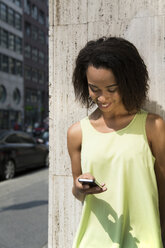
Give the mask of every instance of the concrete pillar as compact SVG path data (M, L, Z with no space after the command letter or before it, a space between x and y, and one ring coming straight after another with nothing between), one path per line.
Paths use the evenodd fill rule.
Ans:
M165 89L165 4L164 0L154 1L156 0L120 0L116 1L104 0L49 0L49 76L50 85L49 89L50 99L49 105L50 109L49 119L50 121L50 157L49 180L49 229L48 248L66 248L71 246L79 220L81 209L81 205L71 194L72 183L71 168L67 149L66 136L68 127L88 114L86 109L81 107L74 99L73 89L71 81L75 58L80 50L88 40L97 38L101 36L121 36L126 38L135 44L139 50L148 66L150 76L151 86L149 94L149 99L145 105L148 109L159 114L165 118L165 96L164 98Z

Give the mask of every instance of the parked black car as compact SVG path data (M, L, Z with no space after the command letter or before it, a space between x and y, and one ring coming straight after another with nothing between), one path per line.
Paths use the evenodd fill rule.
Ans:
M24 132L20 131L0 130L0 179L10 179L14 177L16 172L30 168L45 166L48 166L48 148L46 145L42 144L38 144L36 140L28 134Z
M38 137L36 137L36 141L41 144L45 144L48 148L49 146L49 131L47 130L45 131Z

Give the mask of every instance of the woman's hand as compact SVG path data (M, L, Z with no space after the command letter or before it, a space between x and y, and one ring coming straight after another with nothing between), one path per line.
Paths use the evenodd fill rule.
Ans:
M83 174L76 178L75 181L74 186L77 192L79 192L79 193L84 195L85 198L85 195L90 194L96 194L104 192L108 189L106 188L104 183L103 183L100 185L104 188L100 188L99 186L93 187L89 186L91 185L85 184L84 185L78 181L79 178L84 179L90 179L95 180L95 179L90 173L87 173Z

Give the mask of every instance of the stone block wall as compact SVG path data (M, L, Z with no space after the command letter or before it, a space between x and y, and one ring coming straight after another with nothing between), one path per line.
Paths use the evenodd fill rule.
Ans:
M49 104L50 110L49 116L50 124L50 157L49 180L49 233L48 248L66 248L71 247L74 235L78 224L81 211L81 204L73 198L71 191L72 187L72 181L70 161L67 152L67 146L66 137L68 127L88 114L87 110L75 102L72 84L71 82L75 59L79 51L85 44L89 40L97 38L101 36L120 36L129 40L135 44L147 64L150 78L150 85L149 97L145 107L149 110L159 114L165 119L165 15L165 0L99 0L49 0L49 90L50 100Z

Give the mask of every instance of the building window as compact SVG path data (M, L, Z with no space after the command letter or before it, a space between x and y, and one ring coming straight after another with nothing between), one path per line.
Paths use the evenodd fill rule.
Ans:
M25 96L26 102L30 102L30 99L31 95L30 90L26 89L26 93Z
M7 94L6 92L6 88L2 85L0 85L0 102L3 103L5 102Z
M44 64L44 53L41 51L39 51L39 63Z
M37 20L38 18L38 10L36 5L32 5L32 17Z
M48 29L49 25L49 17L47 15L46 20L46 26Z
M14 51L15 49L15 45L14 47L15 43L15 39L13 38L15 38L13 34L9 33L8 34L8 47L9 49Z
M15 4L19 7L21 7L22 3L21 4L21 0L15 0Z
M25 11L29 16L31 12L30 4L30 1L28 0L24 0L24 5Z
M31 103L37 103L37 92L33 91L31 95Z
M37 27L33 26L32 27L32 39L37 40L38 38L38 31Z
M20 14L16 13L15 14L15 28L19 30L23 29L22 28L22 19Z
M16 52L21 54L22 52L22 39L17 36L13 35L12 33L8 33L6 30L0 29L0 46L6 48L7 48L13 51L17 51Z
M24 53L25 57L27 58L31 58L31 46L27 44L26 46L25 44Z
M32 69L32 81L37 82L38 80L38 74L36 69Z
M47 46L49 42L48 35L46 35L46 44Z
M38 73L38 77L39 83L44 84L44 72L43 71L39 71Z
M16 104L19 104L21 99L21 95L19 89L17 88L16 87L13 93L13 99Z
M43 31L41 30L39 30L38 34L38 38L40 43L43 44L45 43L45 36Z
M15 51L18 53L22 54L22 39L16 36L15 39Z
M25 34L28 36L32 35L31 34L31 27L30 23L26 22L25 23Z
M44 12L40 10L39 11L39 16L38 20L40 24L44 24L45 23L44 18Z
M9 73L14 74L15 74L15 60L13 58L9 57L8 59L9 61Z
M1 70L4 72L8 72L8 56L4 55L1 55Z
M25 68L25 79L27 80L31 80L31 68L27 66Z
M38 60L38 52L37 48L32 48L32 60L35 62L39 61Z
M0 39L0 43L3 48L8 48L8 32L3 29L0 30L1 32Z
M28 89L26 89L26 102L29 103L37 103L37 91L32 90Z
M0 4L0 19L5 22L7 22L7 6L5 4L1 3Z
M12 26L14 26L14 10L10 8L8 8L8 23Z
M22 62L17 60L15 62L15 74L21 76L22 76Z

